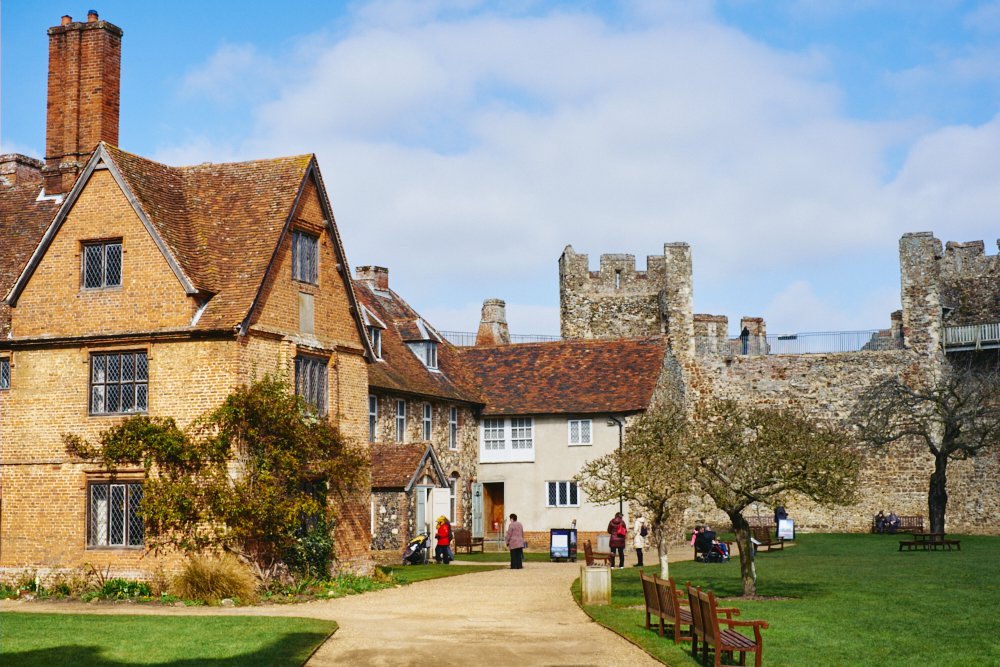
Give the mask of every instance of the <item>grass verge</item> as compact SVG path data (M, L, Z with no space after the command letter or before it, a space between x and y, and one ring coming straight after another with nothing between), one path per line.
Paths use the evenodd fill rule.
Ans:
M1000 649L993 606L1000 592L1000 537L962 536L962 551L898 552L898 540L891 536L853 535L799 535L793 549L757 555L758 600L727 599L725 605L741 608L743 618L768 620L770 628L764 631L764 660L767 665L882 665L891 663L948 666L975 664L1000 664ZM674 667L698 664L690 656L690 644L678 645L644 628L643 597L637 568L612 571L612 605L588 606L584 610L598 622L637 644L655 657ZM713 590L724 599L741 594L739 563L735 560L727 564L671 563L669 572L679 584L687 581ZM579 602L579 580L572 589Z
M161 664L226 666L261 665L302 665L311 654L336 628L336 623L317 619L232 616L192 616L27 614L0 612L0 663L25 666L72 665L76 666Z

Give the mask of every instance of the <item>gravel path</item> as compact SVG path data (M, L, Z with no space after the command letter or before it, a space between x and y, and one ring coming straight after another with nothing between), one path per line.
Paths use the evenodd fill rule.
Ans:
M591 665L603 667L660 665L646 653L594 622L575 603L568 588L580 572L580 563L528 563L522 571L503 569L428 581L354 596L294 605L276 605L227 609L198 607L174 608L137 605L90 605L79 603L0 601L0 611L127 614L247 615L312 617L335 620L340 628L315 654L307 665L393 666L498 665Z

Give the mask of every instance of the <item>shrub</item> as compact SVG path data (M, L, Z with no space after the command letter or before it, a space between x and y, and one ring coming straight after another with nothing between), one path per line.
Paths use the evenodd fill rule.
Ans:
M152 594L150 587L147 583L139 581L135 581L119 578L112 578L105 582L99 591L101 597L112 599L125 599L137 597L148 597Z
M224 554L220 557L193 556L188 559L182 571L172 582L171 593L179 598L203 601L209 603L215 603L224 598L232 598L247 602L255 599L256 581L250 570L231 554Z
M296 540L294 546L285 553L285 560L289 570L293 573L307 578L316 577L324 578L328 576L333 549L333 539L331 535L331 527L326 521L317 520L309 528L296 530Z

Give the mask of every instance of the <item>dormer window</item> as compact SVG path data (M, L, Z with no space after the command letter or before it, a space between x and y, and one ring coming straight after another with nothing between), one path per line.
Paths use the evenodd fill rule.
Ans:
M120 287L122 283L122 244L121 240L93 243L84 243L83 248L82 281L84 289L100 289Z
M301 231L294 231L292 241L292 274L293 280L312 284L318 284L318 249L319 241L318 237Z
M376 359L382 359L382 330L373 326L368 327L370 343Z
M421 362L429 369L438 369L437 352L437 342L428 340L426 341L411 342L407 344Z

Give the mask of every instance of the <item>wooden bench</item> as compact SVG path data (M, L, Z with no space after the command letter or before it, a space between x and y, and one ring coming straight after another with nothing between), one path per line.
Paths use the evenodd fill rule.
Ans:
M920 515L910 515L906 516L899 516L900 523L894 532L923 532L924 528L924 518ZM870 531L872 533L877 533L876 518L873 516ZM886 524L883 533L889 533L888 523L886 518Z
M612 566L613 555L609 553L595 552L593 550L590 541L586 540L584 543L584 549L586 565L589 566L601 565Z
M686 600L682 600L681 596L672 578L664 580L654 575L648 575L640 570L640 577L643 590L646 612L646 629L651 629L651 618L658 618L658 634L662 637L667 626L672 627L675 643L692 640L690 628L692 624L692 618ZM688 634L682 634L682 626L688 626Z
M699 641L701 646L702 662L707 665L709 650L714 651L714 667L720 667L723 654L728 656L730 663L734 653L740 653L740 664L744 666L747 653L755 653L755 667L760 667L762 659L762 642L761 629L768 629L768 622L761 620L734 620L728 612L735 611L718 607L714 594L710 591L702 591L687 584L687 590L693 621L692 657L697 658ZM753 628L754 637L750 638L732 629L736 627ZM719 624L724 624L726 628L721 628Z
M899 545L899 551L908 550L947 550L951 551L953 548L961 551L960 540L954 539L946 539L943 533L931 533L915 532L912 534L913 540L900 540Z
M454 535L455 539L454 544L456 552L464 548L467 553L473 553L477 548L479 552L484 552L484 537L472 537L471 532L467 529L456 529Z
M774 547L783 551L784 543L784 539L775 536L773 529L763 527L751 526L752 537L756 540L757 544L755 545L757 549L765 548L769 553Z

